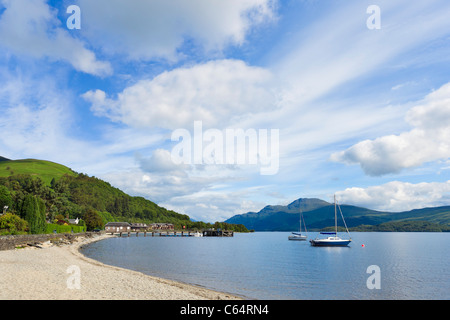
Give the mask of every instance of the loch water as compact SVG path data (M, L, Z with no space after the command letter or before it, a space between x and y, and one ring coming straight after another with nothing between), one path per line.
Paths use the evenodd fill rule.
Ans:
M358 299L381 299L398 300L403 299L450 300L450 233L407 233L375 232L371 233L355 232L351 234L352 242L348 247L312 247L308 241L288 241L289 232L256 232L254 233L235 233L233 237L154 237L148 236L113 237L87 245L80 251L86 256L104 263L138 271L150 275L196 285L219 291L226 292L249 299L277 300L310 299L324 300L339 299L351 300ZM309 231L307 240L315 238L318 234Z

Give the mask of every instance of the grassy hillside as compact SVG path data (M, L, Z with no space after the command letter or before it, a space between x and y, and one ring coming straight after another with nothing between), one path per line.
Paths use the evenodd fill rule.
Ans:
M412 232L410 231L419 232L450 232L450 225L435 223L427 221L405 220L407 221L397 221L382 223L378 225L361 225L357 227L351 228L350 227L350 231L365 232Z
M24 160L6 160L0 162L0 185L3 189L0 201L6 201L10 211L22 217L24 210L24 201L30 195L36 197L38 202L45 205L45 215L47 220L53 221L62 215L65 219L73 219L78 218L95 223L100 227L107 222L114 221L141 222L149 224L161 222L174 224L176 228L195 228L199 229L215 227L225 228L244 232L248 231L244 226L228 225L217 222L217 226L199 221L193 223L189 216L172 211L159 206L155 203L142 197L133 197L112 186L106 181L81 173L77 173L65 166L48 161L29 159Z
M391 217L391 221L395 220L408 221L427 221L440 224L450 224L450 206L442 206L440 207L434 207L419 209L415 209L410 211L395 213L393 213Z
M36 176L40 177L45 184L49 186L53 178L60 179L63 175L67 175L75 177L77 174L67 167L53 162L41 160L29 159L22 160L12 160L0 161L0 177L8 177L14 175L18 175L22 174Z

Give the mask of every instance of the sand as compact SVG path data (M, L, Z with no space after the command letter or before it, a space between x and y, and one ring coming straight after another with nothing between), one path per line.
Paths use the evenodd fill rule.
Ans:
M74 243L59 246L48 243L44 243L41 248L29 248L0 251L0 299L5 300L119 300L230 300L239 298L229 294L214 291L191 285L146 275L142 273L122 268L106 265L86 257L79 252L79 246L111 236L102 234L93 238L82 238Z

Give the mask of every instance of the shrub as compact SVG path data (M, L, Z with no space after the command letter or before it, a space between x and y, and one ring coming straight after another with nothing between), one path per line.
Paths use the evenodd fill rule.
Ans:
M16 215L11 213L6 213L6 214L0 217L0 234L7 235L7 234L14 235L19 234L23 234L27 233L28 228L28 224L27 222Z
M71 233L72 231L75 233L81 233L86 231L86 227L84 226L67 225L51 224L47 224L45 233L50 234L54 232L55 229L57 234L58 233Z

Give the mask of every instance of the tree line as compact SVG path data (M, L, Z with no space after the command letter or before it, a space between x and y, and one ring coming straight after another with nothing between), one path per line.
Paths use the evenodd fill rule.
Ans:
M189 216L172 211L159 206L153 202L142 197L133 197L114 187L103 180L80 173L75 176L64 175L59 178L52 178L50 185L45 184L40 177L26 174L15 175L0 178L0 209L8 206L8 213L0 217L0 232L7 233L44 233L48 228L47 223L64 224L70 219L80 219L82 225L86 226L87 230L102 229L107 222L116 221L121 221L147 223L162 222L174 224L175 228L197 229L218 228L242 232L249 232L244 226L217 222L213 224L202 222L195 222L190 220Z

